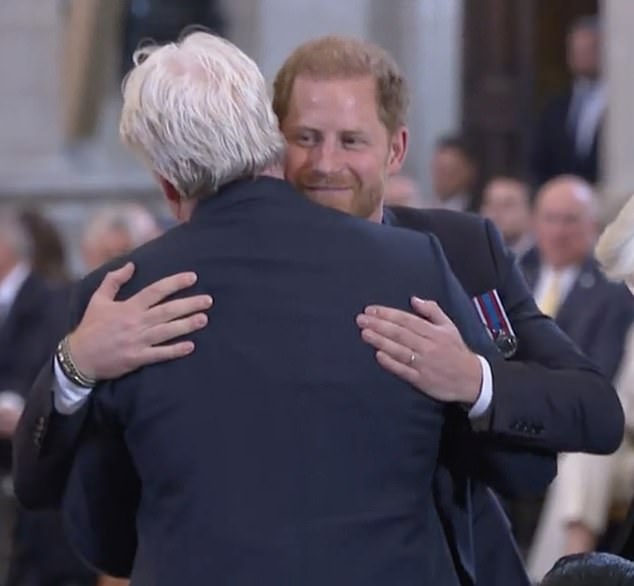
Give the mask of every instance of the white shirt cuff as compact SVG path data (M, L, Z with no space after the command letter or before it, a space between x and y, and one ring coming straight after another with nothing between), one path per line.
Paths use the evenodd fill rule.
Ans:
M480 361L482 372L482 382L479 397L475 403L469 411L468 416L471 419L475 419L485 414L489 408L491 404L493 396L493 385L491 368L487 360L479 354L477 357Z
M93 388L86 388L76 385L65 376L56 358L54 359L54 373L55 375L53 384L54 402L55 411L63 415L71 415L80 409L87 401Z

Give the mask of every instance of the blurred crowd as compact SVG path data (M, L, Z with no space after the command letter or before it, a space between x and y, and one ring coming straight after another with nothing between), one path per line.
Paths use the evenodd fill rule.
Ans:
M601 549L618 533L634 494L634 302L624 287L607 281L592 256L601 225L602 203L597 190L599 140L606 102L599 64L600 32L593 17L575 22L566 41L572 84L563 95L553 97L542 113L536 129L531 177L479 176L479 160L467 138L458 134L438 138L430 168L423 171L430 176L433 192L423 193L415 178L405 175L390 177L385 188L388 206L432 207L480 214L495 224L509 249L513 250L542 312L552 317L566 334L614 381L625 409L627 433L621 448L612 456L561 455L558 477L543 498L528 502L506 502L514 530L532 576L539 581L562 555ZM74 280L82 276L70 271L65 241L54 221L33 207L19 206L0 210L0 492L0 575L0 586L77 586L93 584L96 578L78 562L64 542L60 520L52 513L25 513L14 500L11 482L10 441L24 402L22 397L68 326L67 305ZM86 221L80 243L83 269L86 273L160 235L169 225L137 202L107 204Z

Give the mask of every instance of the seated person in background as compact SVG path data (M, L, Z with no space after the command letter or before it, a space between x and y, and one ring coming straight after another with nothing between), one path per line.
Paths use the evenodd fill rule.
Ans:
M512 250L517 257L522 257L534 244L532 233L530 190L527 184L519 180L509 177L499 176L491 179L484 188L482 205L480 209L480 215L493 221L502 234L504 241L508 248Z
M445 136L438 140L433 155L431 165L431 174L433 191L431 198L426 198L425 207L436 208L458 211L475 211L477 207L473 191L477 176L477 163L470 147L462 137L456 136Z
M634 583L634 564L615 555L604 553L590 553L567 556L559 560L543 580L540 586L628 586Z
M592 187L581 179L571 176L563 176L546 183L537 194L534 218L536 248L525 255L521 264L540 308L555 321L601 370L610 380L614 380L623 356L625 341L634 312L634 301L623 286L609 282L601 272L592 255L598 232L598 207ZM586 503L595 501L588 484L576 481L586 467L578 468L580 457L565 453L560 459L558 476L550 489L528 560L529 574L539 580L558 558L565 554L588 550L589 541L587 526L598 527L598 521L587 520L588 511ZM523 512L528 522L519 530L523 532L522 543L528 545L531 540L532 525L539 515L537 510ZM602 417L598 411L593 417Z
M94 270L103 264L142 245L160 235L162 231L153 215L140 204L132 203L122 203L101 207L91 216L86 225L82 235L81 248L83 264L86 271Z

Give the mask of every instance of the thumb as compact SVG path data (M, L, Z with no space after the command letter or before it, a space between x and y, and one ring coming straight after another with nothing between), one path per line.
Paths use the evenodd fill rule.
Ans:
M128 262L122 268L107 273L102 282L95 293L105 297L110 300L114 300L121 287L130 280L134 273L135 267L133 263Z
M437 325L454 324L435 301L428 300L424 300L414 296L411 299L411 304L414 310L422 317L431 323Z

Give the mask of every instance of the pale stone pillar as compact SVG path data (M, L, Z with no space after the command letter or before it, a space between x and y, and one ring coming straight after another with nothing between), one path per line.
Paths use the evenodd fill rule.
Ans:
M462 44L463 0L418 0L404 2L398 32L402 44L400 57L402 65L410 83L412 98L410 117L411 143L405 169L420 181L424 196L431 194L430 163L436 140L443 134L460 132L462 108Z
M613 215L634 191L634 36L631 31L634 20L634 3L630 0L603 0L601 8L604 31L604 62L608 101L607 115L604 128L603 159L604 179L602 188L607 206L607 216Z

